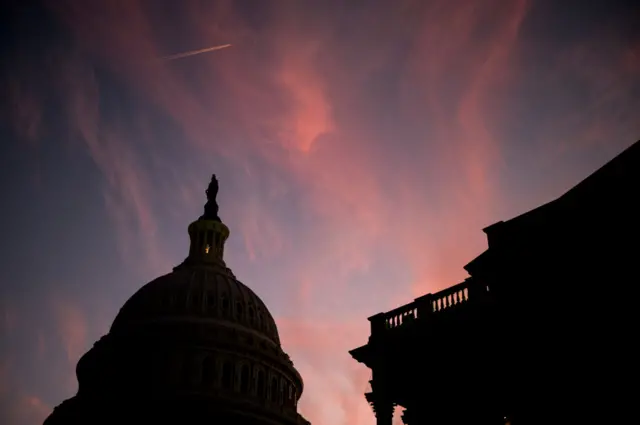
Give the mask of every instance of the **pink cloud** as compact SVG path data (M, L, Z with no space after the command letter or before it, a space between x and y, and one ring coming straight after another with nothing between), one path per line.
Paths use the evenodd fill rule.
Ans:
M464 277L462 265L482 250L484 240L478 230L489 224L496 205L501 201L494 170L501 162L501 142L495 130L497 117L490 104L508 83L519 29L528 9L526 1L512 2L494 1L482 9L470 0L423 8L423 17L406 74L406 114L413 120L427 122L418 126L429 140L415 150L418 155L424 153L424 174L402 177L410 181L436 179L442 188L433 199L417 196L413 187L403 188L401 194L406 218L402 221L415 225L401 229L402 243L415 275L413 296L448 286ZM437 162L430 158L436 144L439 157ZM486 32L479 41L476 31ZM423 96L416 99L416 92Z
M4 100L7 104L6 107L11 111L9 123L13 128L15 134L32 144L36 143L41 135L42 131L42 112L40 106L41 101L35 91L16 79L9 79L5 81L7 94Z
M29 396L28 395L17 397L12 399L6 411L4 411L0 414L0 418L3 418L3 423L10 425L26 425L41 424L51 412L51 407L47 405L39 398L35 396Z
M277 321L284 348L294 356L294 363L305 379L305 389L301 402L301 411L312 422L324 423L331 420L343 423L367 423L367 415L371 410L363 396L370 376L368 369L352 360L347 352L356 340L365 340L367 326L360 323L343 323L329 319L323 322L307 322L282 318ZM328 409L329 404L335 408ZM299 363L296 359L303 359Z
M1 320L3 333L8 335L14 331L17 323L17 313L15 309L4 300L0 306Z
M51 407L46 404L42 399L37 396L22 390L20 385L15 385L16 379L13 373L15 366L9 357L2 357L0 360L0 423L11 425L29 425L42 423L46 417L51 411Z
M52 303L53 313L60 339L65 350L69 365L74 367L80 357L86 350L90 342L87 337L88 335L88 327L86 317L79 307L64 300L57 298Z

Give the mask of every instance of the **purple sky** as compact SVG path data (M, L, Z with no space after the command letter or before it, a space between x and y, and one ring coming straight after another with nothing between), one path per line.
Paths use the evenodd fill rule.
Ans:
M462 281L466 275L462 267L487 246L481 228L524 212L559 195L640 138L640 17L637 1L517 0L190 1L186 0L53 1L28 7L15 0L13 10L0 14L0 36L4 66L0 70L0 183L2 190L0 294L0 424L12 425L39 424L53 407L76 392L75 362L106 331L123 302L145 283L181 262L188 252L187 224L201 215L210 174L215 171L220 181L220 215L231 231L225 258L237 276L263 298L276 319L284 346L306 382L300 410L315 425L373 425L374 417L364 398L369 372L349 357L347 350L366 343L369 316ZM233 47L167 62L157 60L164 56L226 43Z

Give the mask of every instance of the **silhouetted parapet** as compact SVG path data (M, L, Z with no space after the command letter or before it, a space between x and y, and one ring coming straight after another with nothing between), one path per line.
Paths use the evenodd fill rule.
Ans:
M388 330L412 323L417 317L417 310L415 302L413 302L402 306L383 314L384 320L384 329Z
M349 352L354 359L370 367L375 369L377 347L384 346L388 344L395 345L394 341L386 338L394 338L405 331L410 333L419 332L429 329L437 329L431 324L439 323L441 319L457 319L466 315L470 308L475 309L486 310L484 303L493 299L490 286L485 282L478 279L468 278L463 282L435 293L430 293L417 298L412 302L387 312L383 312L369 317L371 332L367 345L359 347Z
M393 329L409 325L419 321L423 323L435 314L445 312L452 312L457 308L472 302L478 302L484 299L490 291L489 285L476 279L470 278L461 283L445 289L436 293L430 293L417 298L412 302L399 307L390 311L377 314L368 318L371 324L371 337L375 337Z

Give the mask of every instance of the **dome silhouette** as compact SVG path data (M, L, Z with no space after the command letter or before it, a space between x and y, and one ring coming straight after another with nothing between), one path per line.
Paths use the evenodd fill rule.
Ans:
M45 425L96 423L179 423L183 424L225 422L259 425L264 424L284 424L307 425L307 421L297 412L297 404L303 389L302 379L289 357L282 349L275 321L262 300L248 287L239 281L223 261L224 245L230 231L220 220L216 203L217 181L214 176L209 186L204 215L189 225L190 247L188 257L171 272L155 279L142 287L122 306L109 331L79 360L76 369L79 386L77 395L59 405L47 419Z

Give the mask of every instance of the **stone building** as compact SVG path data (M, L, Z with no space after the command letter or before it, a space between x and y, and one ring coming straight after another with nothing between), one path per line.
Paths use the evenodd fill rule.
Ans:
M207 191L208 199L203 216L189 225L190 248L187 258L170 273L160 277L145 285L124 304L108 332L79 360L76 370L79 387L76 395L60 404L46 420L44 425L101 424L197 424L306 425L310 424L297 412L297 404L303 390L303 381L289 357L282 349L275 321L264 303L253 291L238 280L223 261L224 245L230 230L220 221L216 199L218 185L214 175Z
M635 421L637 401L633 389L638 381L638 347L637 290L640 280L637 269L640 263L640 140L557 199L510 220L499 222L484 229L488 240L488 249L464 267L471 277L461 283L434 294L427 294L391 311L370 316L371 332L368 343L349 352L355 359L372 369L371 390L365 396L374 409L378 425L391 425L394 405L404 406L404 424L542 424L623 423Z

